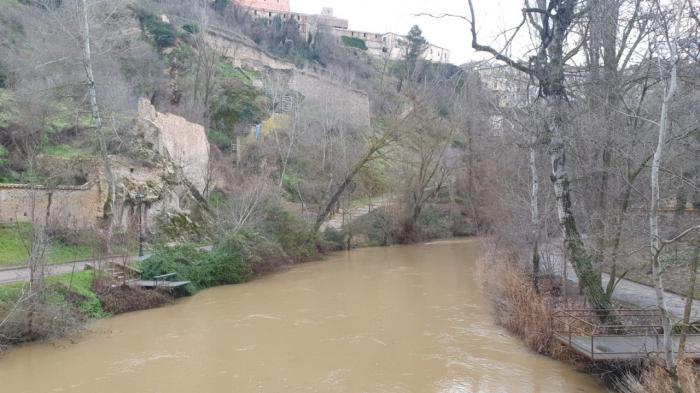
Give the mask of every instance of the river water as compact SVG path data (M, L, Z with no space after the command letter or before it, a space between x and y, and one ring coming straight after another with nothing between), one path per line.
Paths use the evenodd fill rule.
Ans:
M595 381L563 364L532 353L492 322L487 302L481 294L473 273L476 243L466 240L410 246L364 249L332 255L321 262L307 263L247 284L211 289L169 307L124 315L95 323L92 332L74 344L39 344L20 347L0 358L0 392L159 393L303 392L604 392Z

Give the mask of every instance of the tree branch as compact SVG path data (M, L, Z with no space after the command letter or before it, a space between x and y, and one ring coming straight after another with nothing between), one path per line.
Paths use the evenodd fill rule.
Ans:
M471 26L472 46L475 50L492 54L497 60L501 61L518 70L532 76L536 76L534 70L519 61L516 61L509 57L504 55L500 52L490 46L478 44L476 25L475 14L472 0L468 0L471 18L469 22ZM515 30L513 37L517 34L518 30L525 24L526 20L525 14L523 16L523 20Z
M687 229L682 232L678 235L673 238L665 240L662 240L662 244L666 245L669 244L673 243L680 240L691 233L696 230L700 230L700 224L695 226L694 226Z

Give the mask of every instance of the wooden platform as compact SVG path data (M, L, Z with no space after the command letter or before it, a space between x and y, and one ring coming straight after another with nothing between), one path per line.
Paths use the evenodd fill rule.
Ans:
M583 356L592 360L606 360L610 361L629 360L644 358L660 354L663 350L663 335L611 336L570 336L563 334L555 334L556 339ZM700 359L700 336L689 335L686 344L686 356L693 359ZM677 352L678 348L679 336L673 335L674 351Z
M137 286L142 288L151 289L161 288L168 289L177 289L185 286L191 283L188 281L180 281L142 280L132 280L127 282L128 285Z

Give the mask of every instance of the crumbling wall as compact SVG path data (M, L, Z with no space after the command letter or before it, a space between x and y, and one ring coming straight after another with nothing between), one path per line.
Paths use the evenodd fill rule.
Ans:
M97 181L92 181L82 186L72 187L64 186L50 187L21 184L0 184L0 222L6 224L32 222L34 218L43 222L48 215L50 224L55 227L74 229L86 229L95 228L102 219L104 214L104 207L108 196L104 185Z

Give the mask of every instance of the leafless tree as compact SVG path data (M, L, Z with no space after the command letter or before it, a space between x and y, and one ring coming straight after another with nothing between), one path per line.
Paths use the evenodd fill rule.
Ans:
M578 53L581 44L576 44L567 52L567 45L572 38L571 33L583 8L576 0L557 0L539 1L533 5L526 1L522 20L507 42L512 42L513 38L527 22L536 33L535 54L527 62L514 59L491 46L481 44L478 39L478 28L472 0L469 3L472 46L475 50L488 53L513 68L526 74L538 82L540 94L548 112L543 121L544 136L547 141L551 167L551 176L557 203L557 214L564 237L565 254L570 260L588 297L596 307L607 309L611 304L605 295L600 278L593 266L591 258L584 245L573 210L567 161L565 131L568 126L567 113L567 101L565 64Z

